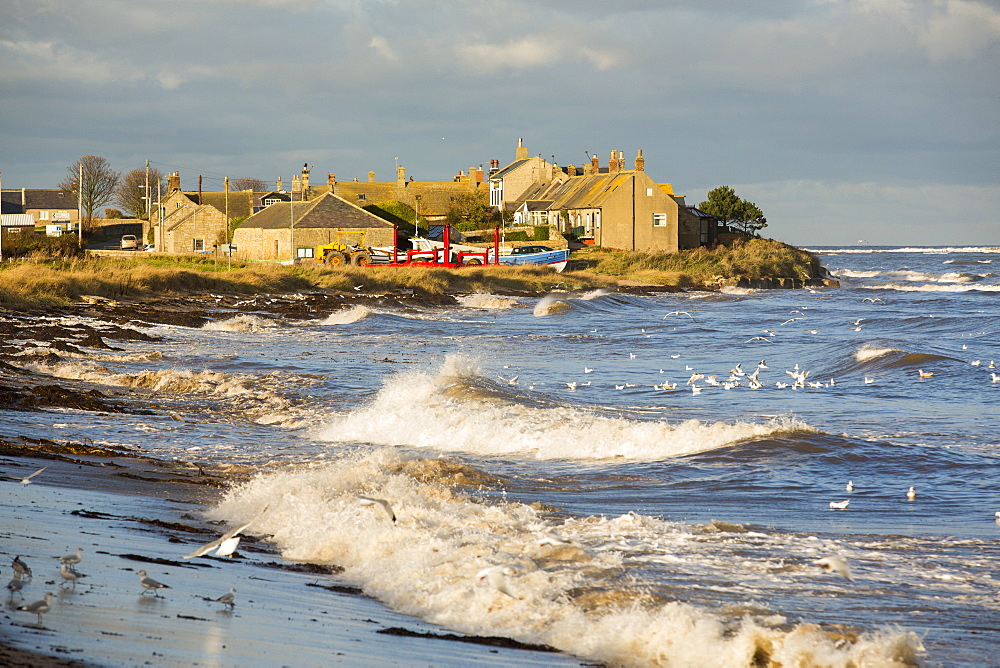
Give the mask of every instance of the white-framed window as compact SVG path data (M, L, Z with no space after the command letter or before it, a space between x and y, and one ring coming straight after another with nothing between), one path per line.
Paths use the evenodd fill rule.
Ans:
M193 243L193 252L200 252L205 250L205 239L192 239Z
M263 206L266 207L276 203L286 201L279 198L270 198L263 200Z
M297 258L314 258L314 248L310 247L297 247Z
M42 220L49 220L49 212L44 210L39 212L39 219Z
M69 221L70 217L69 213L66 211L57 211L54 216L55 221L56 220Z
M653 227L667 227L667 213L652 213L652 223Z
M652 196L653 194L653 189L651 188L647 188L646 191L646 195L648 196Z

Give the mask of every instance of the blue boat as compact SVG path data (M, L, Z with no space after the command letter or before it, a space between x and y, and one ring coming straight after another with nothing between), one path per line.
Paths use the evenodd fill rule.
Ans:
M569 249L554 250L546 246L536 245L526 245L512 248L508 253L500 252L499 263L505 265L515 265L534 264L550 266L558 272L562 272L567 264L570 253Z

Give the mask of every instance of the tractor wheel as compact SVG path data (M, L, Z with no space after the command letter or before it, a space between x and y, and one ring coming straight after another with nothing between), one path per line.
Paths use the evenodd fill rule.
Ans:
M473 258L468 258L464 260L464 265L469 266L478 266L483 264L482 259L477 257L471 257Z
M328 265L334 267L342 266L348 262L347 256L341 252L336 250L332 250L327 253L325 260Z
M351 259L353 264L356 266L365 266L369 264L371 260L370 254L365 252L360 252L353 255Z

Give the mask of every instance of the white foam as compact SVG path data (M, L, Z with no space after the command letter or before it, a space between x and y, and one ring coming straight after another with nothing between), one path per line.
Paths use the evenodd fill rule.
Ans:
M707 451L748 438L795 430L811 430L806 424L791 418L777 418L765 422L707 423L696 420L678 422L650 421L607 417L570 407L543 408L504 400L500 386L483 387L485 381L471 360L450 355L437 373L407 372L391 377L370 404L330 420L326 427L318 430L315 438L334 443L362 443L409 446L447 452L459 451L484 455L517 454L542 459L599 459L622 457L637 460L653 460Z
M351 324L362 320L372 315L372 310L367 307L362 305L358 305L332 313L326 318L319 322L320 325L342 325Z
M744 295L753 294L759 292L758 289L733 286L727 286L721 286L720 292L729 295Z
M232 332L244 332L244 333L264 331L275 327L274 321L256 316L251 314L244 314L220 321L212 321L204 324L201 329L207 331Z
M905 351L893 348L877 348L866 344L856 351L854 356L857 362L866 362L886 355L892 353L904 353Z
M1000 292L1000 285L981 285L964 283L952 284L933 284L911 285L887 283L880 285L869 285L864 287L871 289L892 290L904 292L934 292L957 293L980 291L983 292Z
M476 293L472 294L459 296L456 298L460 305L471 308L499 310L512 308L518 304L517 300L509 297L501 297L486 293Z
M537 303L533 310L534 317L543 317L566 311L572 309L572 306L565 302L560 300L553 296L545 296Z
M914 633L863 634L852 641L842 642L811 623L788 626L784 616L767 610L753 619L740 612L732 615L650 595L650 584L636 567L655 567L657 555L675 554L668 567L674 571L705 569L711 581L731 581L734 549L740 553L740 569L782 587L796 576L765 558L749 559L744 545L730 534L696 536L685 526L631 513L616 517L567 518L557 527L539 511L521 503L481 503L426 475L439 460L410 460L387 448L304 469L264 473L230 491L211 515L239 525L268 507L249 532L268 535L287 560L341 566L338 579L359 587L393 609L461 633L510 637L524 642L546 644L580 657L612 665L678 665L723 666L746 665L759 648L781 665L891 665L895 657L912 658L922 647ZM494 565L511 565L506 595L476 579L475 574ZM375 509L357 504L358 494L388 499L399 519L395 524ZM553 530L573 545L542 548L538 537ZM410 465L422 472L420 479L403 473ZM745 539L764 546L768 537ZM770 575L780 567L781 578ZM741 574L744 588L750 578Z

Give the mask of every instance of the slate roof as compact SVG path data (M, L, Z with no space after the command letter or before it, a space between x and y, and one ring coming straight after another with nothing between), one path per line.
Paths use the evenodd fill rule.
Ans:
M392 224L368 212L336 195L327 193L313 200L305 202L296 202L290 205L292 210L282 204L272 205L249 217L240 227L244 228L278 229L291 227L293 219L295 228L393 228Z
M501 179L511 172L515 170L522 165L528 162L528 160L516 160L510 164L494 174L489 176L489 180Z
M246 217L251 215L253 211L252 198L250 191L229 191L228 196L228 214L230 218ZM227 211L225 191L202 191L201 204L211 206L224 213ZM199 197L197 191L182 193L194 204L199 204Z
M58 189L25 189L23 195L25 204L22 210L22 190L4 190L2 194L2 213L22 213L28 209L53 210L76 210L78 202L76 196Z
M556 210L588 208L599 208L611 193L623 185L627 184L632 176L642 172L625 171L609 174L602 174L573 177L564 180L541 183L530 188L521 196L520 201L551 201L550 209Z

